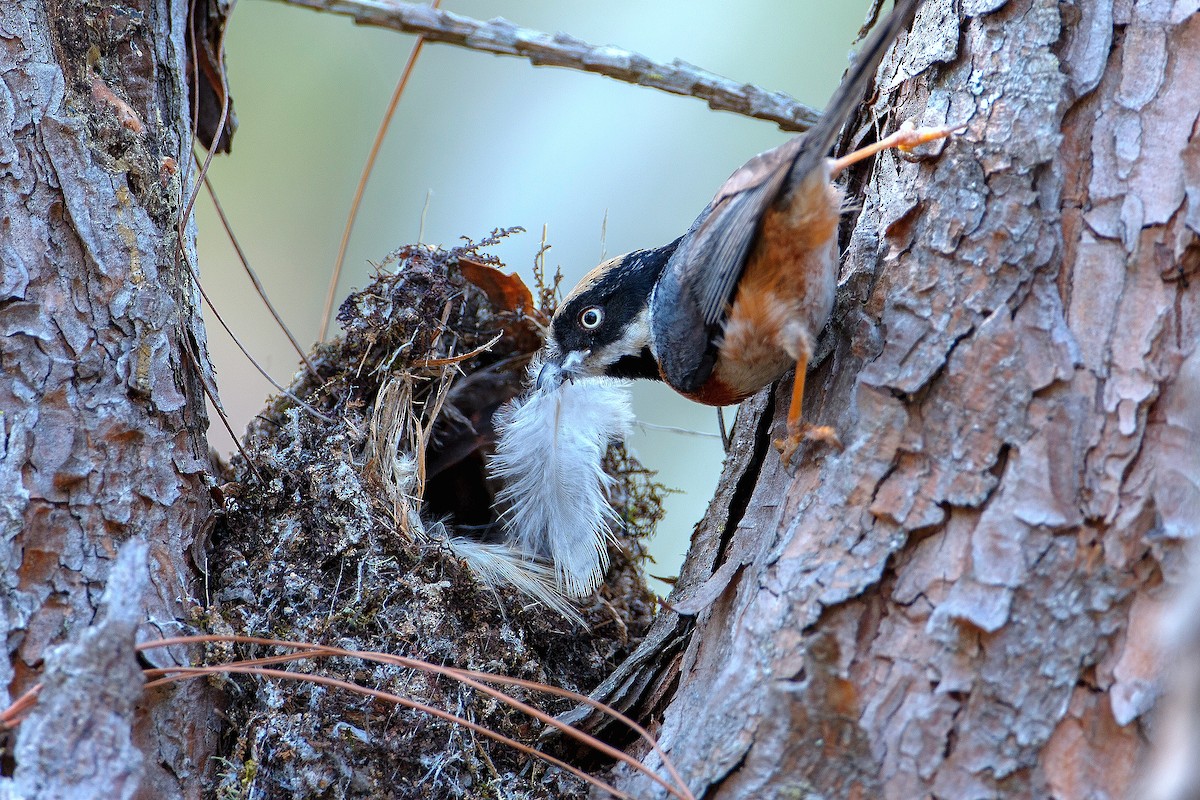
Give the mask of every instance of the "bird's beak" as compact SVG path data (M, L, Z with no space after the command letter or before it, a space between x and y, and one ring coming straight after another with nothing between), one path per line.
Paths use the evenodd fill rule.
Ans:
M561 366L551 360L547 360L542 366L538 374L536 381L536 387L539 392L551 392L557 390L565 380L566 376Z
M535 385L538 391L547 392L556 391L565 381L573 379L581 374L580 368L589 351L571 351L564 356L554 355L548 356L544 362L538 374Z

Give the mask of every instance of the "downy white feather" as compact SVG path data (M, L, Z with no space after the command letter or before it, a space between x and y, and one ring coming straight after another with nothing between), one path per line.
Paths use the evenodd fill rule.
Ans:
M585 597L600 585L608 562L606 538L616 517L606 495L614 480L602 470L602 460L610 441L627 436L634 422L627 382L608 378L577 378L552 391L536 391L501 410L497 416L499 437L490 470L505 484L496 501L506 508L503 519L509 544L531 557L549 559L554 566L558 588L569 597Z
M584 619L557 588L553 571L543 562L529 560L524 554L506 544L480 542L468 537L449 537L444 540L446 544L456 555L464 560L480 582L494 592L502 586L510 585L529 598L541 603L568 620L580 626L586 625Z

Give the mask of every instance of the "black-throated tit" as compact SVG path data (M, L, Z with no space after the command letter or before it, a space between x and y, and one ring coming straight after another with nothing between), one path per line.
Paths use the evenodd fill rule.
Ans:
M805 375L816 337L831 315L838 272L837 232L843 197L831 180L845 167L889 147L908 148L950 135L956 127L915 129L906 126L893 135L838 160L826 158L840 130L857 105L890 43L911 23L920 0L898 0L891 14L874 30L819 122L808 132L751 159L727 180L684 236L663 247L629 253L598 265L572 290L554 314L537 383L542 390L553 389L569 378L601 375L662 380L678 392L698 402L717 406L739 402L782 377L794 365L796 370L786 438L775 441L787 462L804 437L838 442L832 429L800 422Z

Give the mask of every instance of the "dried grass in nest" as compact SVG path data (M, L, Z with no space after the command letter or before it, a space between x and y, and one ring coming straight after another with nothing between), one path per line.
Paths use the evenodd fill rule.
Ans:
M209 581L215 599L202 622L207 630L393 652L465 668L497 672L587 692L633 649L651 619L652 599L644 584L641 541L661 513L658 488L644 470L618 448L609 453L610 465L621 481L612 501L630 525L615 549L608 582L589 606L578 609L588 625L578 627L510 589L490 589L468 571L444 538L469 527L485 537L494 521L484 469L490 414L520 389L524 362L541 342L536 308L512 304L513 285L483 272L483 289L462 276L496 263L481 250L491 239L446 251L418 246L403 248L382 264L373 283L344 302L339 315L345 335L312 353L319 378L301 372L290 390L336 421L332 426L310 417L286 400L274 400L248 431L246 446L262 482L235 459L225 517L214 534ZM310 685L281 687L258 679L236 678L229 683L230 719L221 792L227 797L585 797L579 782L445 722ZM460 685L390 666L337 658L321 667L325 672L453 710L521 741L534 742L539 730L526 718ZM521 698L553 714L565 710L564 702L529 694ZM264 654L248 646L241 657Z

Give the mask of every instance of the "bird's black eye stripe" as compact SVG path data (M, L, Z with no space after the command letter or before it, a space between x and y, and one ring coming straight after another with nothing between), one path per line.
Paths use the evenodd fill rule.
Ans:
M579 325L586 330L593 330L599 327L603 320L603 311L600 307L592 306L583 310L579 316Z

